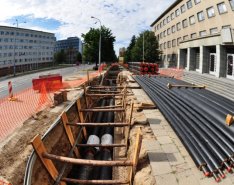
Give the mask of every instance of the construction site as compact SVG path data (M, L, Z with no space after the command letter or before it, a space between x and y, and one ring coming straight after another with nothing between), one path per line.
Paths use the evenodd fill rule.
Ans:
M128 65L120 65L116 63L109 66L101 66L98 72L87 70L83 76L77 75L61 80L57 75L44 76L33 81L33 87L21 93L12 95L0 101L0 125L1 129L0 136L0 184L9 185L61 185L84 184L175 185L196 185L221 184L229 185L234 184L233 168L234 164L234 90L234 81L229 79L217 79L209 75L196 73L174 68L160 69L157 64L135 62ZM6 112L10 108L16 117L6 118Z

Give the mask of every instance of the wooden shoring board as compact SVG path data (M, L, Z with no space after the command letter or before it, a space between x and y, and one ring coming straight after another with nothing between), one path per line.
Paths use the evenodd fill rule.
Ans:
M129 126L127 128L126 139L125 143L126 141L126 145L128 149L128 140L130 133L132 118L134 105L134 101L132 99L130 109L129 119L128 117L128 122ZM127 150L126 151L127 153Z
M82 184L100 184L104 185L116 184L120 185L118 184L129 184L129 181L123 180L87 180L75 179L67 178L63 178L62 181L69 182L69 183Z
M90 108L92 109L80 109L80 112L123 112L126 110L122 108L109 109L105 108L101 109Z
M62 116L62 120L65 131L71 145L71 147L73 147L75 143L75 140L73 136L71 128L67 123L69 123L68 120L66 112L63 112ZM78 148L74 148L74 152L77 158L80 158L81 156L79 151ZM82 129L81 127L80 129Z
M139 128L137 132L135 147L134 154L133 153L133 158L132 163L133 161L133 166L131 167L130 174L130 180L129 178L130 184L133 184L134 177L136 172L136 168L138 163L140 152L142 144L142 137L141 128Z
M120 127L129 126L129 123L70 123L72 124L68 123L68 125L73 126L84 126L88 127L88 126L93 127L102 126L100 127L109 126Z
M56 181L58 174L58 172L53 162L49 159L44 158L43 155L43 154L47 152L45 147L39 135L36 135L32 141L32 143L31 141L33 147L39 158L50 175L54 181ZM66 183L64 182L60 182L60 185L66 185Z
M94 166L107 166L111 167L116 166L133 166L133 161L127 160L110 161L106 160L94 160L80 159L68 157L60 156L52 154L47 153L43 153L42 156L44 158L45 158L61 162L65 163L81 165Z
M77 101L77 107L80 120L81 123L84 123L84 117L83 112L79 111L81 110L81 102L80 97ZM87 140L88 138L87 131L85 127L83 127L83 134L85 139Z

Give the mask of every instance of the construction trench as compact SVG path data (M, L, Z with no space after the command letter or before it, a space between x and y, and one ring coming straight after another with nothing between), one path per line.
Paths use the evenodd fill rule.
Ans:
M203 172L206 177L212 177L218 182L225 177L225 170L231 174L234 163L234 151L233 126L234 102L206 90L204 86L198 86L164 76L135 76L127 78L121 73L122 69L117 65L113 65L103 76L92 81L88 81L85 85L83 94L74 102L67 109L42 138L36 136L32 142L33 146L35 150L29 158L24 179L24 185L57 184L156 184L154 180L147 182L138 182L134 177L137 171L143 166L149 166L148 157L143 156L144 164L141 163L142 157L141 149L142 137L153 137L149 127L147 126L133 126L133 110L141 111L145 109L154 109L156 105L168 121L196 164L198 169ZM134 105L134 98L132 90L140 87L145 91L155 105L149 105L143 103L140 105ZM140 86L129 86L129 80L137 82ZM134 137L130 139L131 130L135 130ZM148 173L150 179L155 179L152 175Z

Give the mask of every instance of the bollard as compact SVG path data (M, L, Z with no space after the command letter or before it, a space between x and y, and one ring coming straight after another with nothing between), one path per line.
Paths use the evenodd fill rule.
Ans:
M16 101L17 99L18 98L14 98L13 94L13 90L11 81L9 81L8 84L8 88L9 96L8 100L11 101Z

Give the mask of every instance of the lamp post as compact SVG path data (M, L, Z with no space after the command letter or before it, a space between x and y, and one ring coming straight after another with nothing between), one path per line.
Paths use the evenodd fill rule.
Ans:
M144 31L143 33L143 64L144 62Z
M99 68L101 64L101 31L102 27L100 19L99 19L95 17L91 16L92 19L96 19L100 24L100 30L99 43Z
M14 52L13 57L13 64L14 64L13 68L14 78L16 75L16 69L15 54L16 40L16 28L18 28L18 24L19 24L18 20L17 18L15 23L12 24L17 26L15 29L14 38L14 43L13 54ZM23 22L21 23L25 23L27 22Z

